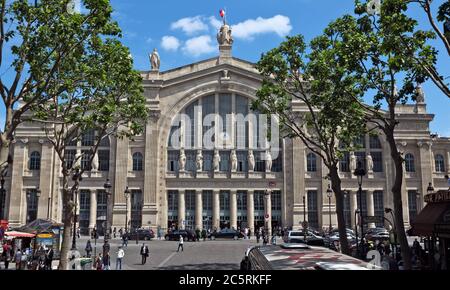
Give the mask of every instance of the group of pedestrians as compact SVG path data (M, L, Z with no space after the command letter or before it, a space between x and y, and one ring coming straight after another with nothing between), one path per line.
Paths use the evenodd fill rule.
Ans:
M10 263L15 263L15 270L52 270L52 264L54 253L52 246L48 248L42 245L33 253L32 248L17 249L15 252L11 244L5 243L1 247L0 251L1 255L0 256L4 263L5 270L9 270Z

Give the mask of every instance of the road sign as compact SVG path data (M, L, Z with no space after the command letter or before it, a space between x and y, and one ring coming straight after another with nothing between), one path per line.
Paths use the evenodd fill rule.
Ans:
M383 217L379 216L365 216L364 219L364 223L382 223L383 221Z
M309 222L306 221L302 222L302 225L303 229L307 229L308 227L308 223Z

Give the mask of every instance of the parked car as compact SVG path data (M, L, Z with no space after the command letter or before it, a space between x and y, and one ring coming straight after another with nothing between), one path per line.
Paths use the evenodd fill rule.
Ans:
M338 232L336 232L329 235L324 238L324 242L326 247L332 247L335 241L338 241L339 243L339 237L340 237ZM354 244L356 244L356 237L349 232L347 232L347 240L350 246L351 246Z
M389 232L384 228L369 228L365 234L365 239L369 241L373 241L378 240L380 241L389 240Z
M191 230L175 230L170 232L165 235L165 240L177 241L179 240L179 236L181 235L185 241L195 241L196 237L195 232Z
M138 230L133 230L129 233L128 234L128 239L131 240L137 240L135 239L144 240L150 240L154 238L155 236L154 231L151 229L136 229Z
M237 239L242 238L244 237L243 233L232 229L231 229L226 228L219 231L212 232L209 236L209 238L213 239L224 238L229 238L237 240Z
M284 238L283 239L285 243L305 243L305 235L303 231L290 231L286 233ZM324 238L313 233L314 232L307 231L306 234L306 244L309 245L319 246L323 246L325 245L324 240Z

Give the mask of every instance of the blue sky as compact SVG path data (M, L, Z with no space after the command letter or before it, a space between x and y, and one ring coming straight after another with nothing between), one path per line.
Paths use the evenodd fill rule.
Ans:
M156 47L161 55L161 71L184 65L217 55L216 27L219 20L219 10L224 7L227 11L227 20L233 27L234 44L233 49L233 56L254 62L258 61L262 53L278 45L288 35L304 34L306 41L321 33L328 23L344 14L353 12L353 0L195 0L191 1L177 0L154 1L150 0L110 0L115 11L113 16L123 30L123 43L130 47L136 69L147 71L150 67L148 54ZM450 99L441 93L430 81L423 85L429 112L436 115L431 125L431 132L450 137ZM442 51L439 58L439 69L445 76L450 76L450 58L443 53L443 46L437 41L433 43ZM410 12L423 24L422 28L430 28L422 11L415 9ZM0 104L0 126L3 127L4 109ZM433 4L435 8L445 0L438 0ZM0 73L4 71L2 66Z

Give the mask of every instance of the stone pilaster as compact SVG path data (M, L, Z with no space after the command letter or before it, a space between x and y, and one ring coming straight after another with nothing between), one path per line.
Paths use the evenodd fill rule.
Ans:
M178 203L178 221L179 229L184 229L185 227L185 213L186 215L185 206L185 190L179 190Z
M39 187L41 191L41 195L39 199L37 217L43 219L48 218L47 214L50 216L49 202L48 202L51 197L51 189L52 175L53 171L52 168L53 154L52 145L48 142L44 142L44 140L38 140L42 144L41 151L41 167L40 174Z
M220 191L218 190L214 190L213 193L213 217L212 223L213 229L219 229L220 227Z
M89 225L89 231L91 232L94 228L96 226L97 214L97 192L94 188L90 193L90 206Z
M268 194L265 194L264 199L265 219L267 215L268 217L268 221L265 221L265 223L267 230L268 235L271 236L272 231L271 218L272 220L271 197L271 193L269 190Z
M254 224L255 220L254 219L254 191L252 190L248 190L247 193L247 220L248 226L252 233L254 234L255 229Z
M26 222L27 208L26 193L23 187L23 176L25 169L28 152L27 147L28 139L19 139L14 145L13 161L11 173L11 186L9 200L9 221L11 226L17 226L22 225Z
M230 227L233 229L237 229L237 191L235 190L231 190L230 193Z
M202 190L196 190L195 213L195 228L201 230L202 230L203 226L203 211L202 194Z

